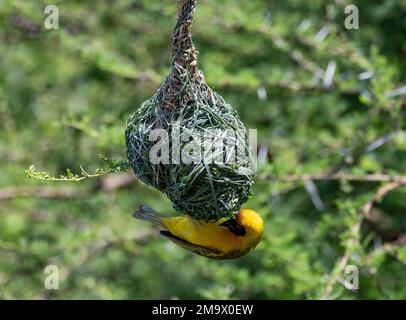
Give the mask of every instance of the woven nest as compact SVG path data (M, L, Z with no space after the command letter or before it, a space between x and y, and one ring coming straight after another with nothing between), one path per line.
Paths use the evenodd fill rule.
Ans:
M181 0L178 19L173 36L173 61L170 74L154 96L148 100L129 118L126 133L127 152L128 160L138 178L147 184L165 193L172 202L175 209L196 219L214 221L234 214L248 198L253 183L252 160L247 133L235 110L218 94L209 88L205 82L203 74L197 67L197 55L191 37L191 27L196 0ZM151 139L151 132L161 129L167 131L167 138ZM159 163L150 159L155 150L161 159ZM192 141L197 142L193 148L188 148ZM165 157L163 154L164 150L170 151ZM157 149L157 141L161 147ZM189 137L186 141L183 135Z

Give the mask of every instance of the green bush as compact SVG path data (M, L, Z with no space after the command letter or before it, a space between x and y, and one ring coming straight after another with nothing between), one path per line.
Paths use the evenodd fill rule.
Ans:
M400 1L357 1L360 18L360 30L345 30L345 2L285 0L277 3L264 0L238 1L199 1L194 26L194 40L199 52L199 62L208 84L234 106L247 127L258 129L260 156L253 197L245 206L259 211L267 222L264 238L255 251L240 259L231 261L211 261L182 250L159 236L153 227L132 219L130 214L143 203L162 213L176 214L165 196L122 173L72 183L52 181L39 182L27 178L25 171L31 164L57 177L62 174L74 180L94 171L98 177L106 172L125 171L125 163L107 161L105 168L98 158L99 152L110 159L125 159L125 123L130 114L156 91L166 76L171 60L170 38L177 12L175 1L147 0L93 1L54 1L60 10L59 30L45 30L44 25L46 1L2 0L0 9L0 299L66 299L82 298L111 299L181 298L231 299L373 299L406 299L406 259L405 240L406 184L406 108L404 90L406 79L405 5ZM346 277L345 266L352 264L359 268L359 291L346 290L339 280ZM45 290L46 265L57 265L60 271L59 290ZM331 82L326 75L326 69L335 71ZM31 168L30 174L45 177ZM66 167L79 174L66 173Z

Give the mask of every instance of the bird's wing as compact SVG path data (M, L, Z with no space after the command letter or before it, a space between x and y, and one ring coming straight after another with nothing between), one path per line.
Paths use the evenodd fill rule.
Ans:
M164 236L176 244L188 250L200 255L207 256L215 258L216 257L220 257L222 254L222 252L216 249L197 245L189 242L172 234L172 233L166 230L163 230L159 233Z

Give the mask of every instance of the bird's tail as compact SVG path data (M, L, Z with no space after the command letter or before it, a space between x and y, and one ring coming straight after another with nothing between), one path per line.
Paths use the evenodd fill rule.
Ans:
M137 219L144 220L151 222L164 228L166 228L166 227L162 221L162 217L155 211L151 208L144 205L143 204L133 215L133 217Z

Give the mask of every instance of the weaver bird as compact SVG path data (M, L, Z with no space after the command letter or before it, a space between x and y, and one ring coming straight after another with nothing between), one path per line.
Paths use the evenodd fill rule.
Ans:
M161 234L176 244L194 253L213 259L231 259L238 258L246 254L258 244L262 237L264 225L264 222L258 213L249 209L242 209L231 219L222 219L216 222L206 222L202 220L194 220L187 216L163 217L150 208L145 206L141 206L138 211L133 214L134 218L149 221L161 227Z

